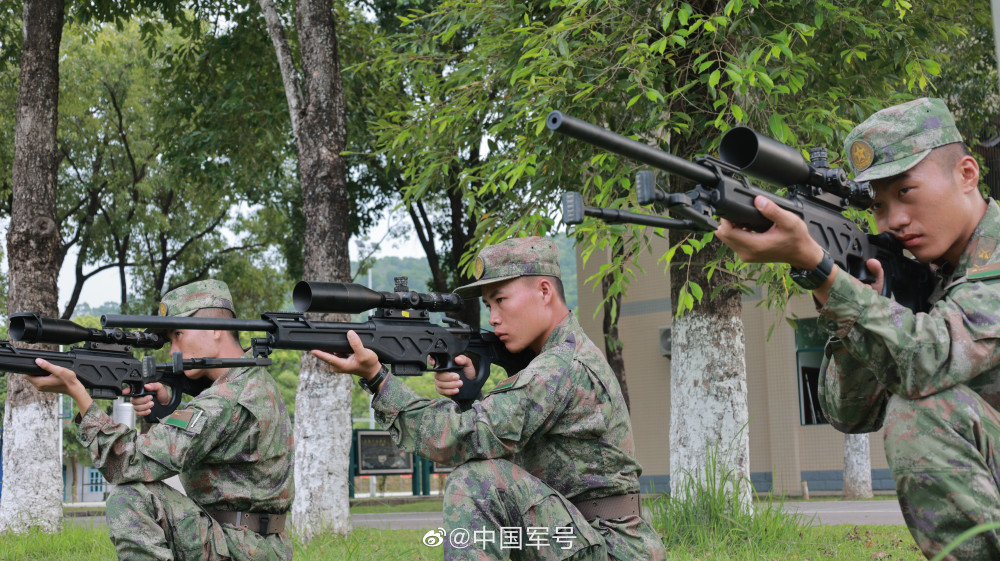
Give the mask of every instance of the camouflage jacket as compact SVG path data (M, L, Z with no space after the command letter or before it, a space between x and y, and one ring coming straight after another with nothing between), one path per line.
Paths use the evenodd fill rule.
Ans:
M637 492L641 468L636 459L629 414L618 382L607 362L583 331L574 315L570 313L549 336L540 354L523 370L499 384L491 392L463 413L452 399L432 399L421 398L396 378L388 377L373 402L377 420L389 429L396 444L402 449L439 463L456 466L468 460L502 458L512 461L564 496L574 501Z
M832 425L844 433L874 432L882 426L889 395L894 394L910 399L926 397L959 384L966 384L994 407L1000 409L1000 291L1000 254L996 251L1000 237L1000 208L992 199L955 269L938 268L938 287L931 299L933 306L929 312L917 314L889 299L881 296L842 270L837 274L827 303L820 311L832 336L826 347L820 376L819 395L822 410Z
M111 484L163 480L178 474L188 496L203 507L231 511L235 510L276 513L289 512L293 497L293 432L290 420L276 382L263 368L232 368L189 403L142 434L122 424L116 424L98 405L92 405L80 419L79 440L91 452L94 464Z

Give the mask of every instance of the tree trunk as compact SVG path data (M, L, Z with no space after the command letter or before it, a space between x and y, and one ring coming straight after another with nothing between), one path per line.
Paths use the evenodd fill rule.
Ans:
M57 317L57 306L60 238L56 218L56 191L59 156L56 142L59 77L58 55L64 18L63 0L26 0L23 11L24 43L17 98L11 218L7 242L10 275L8 313L32 311L48 317ZM62 486L58 415L56 394L41 394L19 375L8 374L8 394L4 411L3 486L0 496L0 531L24 531L34 525L52 533L58 529L62 515Z
M844 449L844 499L853 499L871 498L873 494L871 471L870 443L868 434L846 434Z
M305 225L303 274L308 281L350 281L350 267L348 245L350 230L345 162L340 154L346 147L346 122L335 22L329 1L306 0L296 3L296 19L302 66L301 86L292 67L286 37L271 0L259 0L281 67L298 153ZM295 499L292 512L297 532L306 542L323 530L344 534L350 531L348 494L349 458L352 425L350 412L352 376L335 373L324 363L304 352L301 364L296 402L295 445ZM345 321L347 317L328 315L322 319Z
M604 313L602 325L604 336L604 345L606 358L620 385L626 406L630 411L630 402L627 383L623 350L623 344L619 336L618 321L620 317L622 300L620 293L604 304ZM606 299L613 278L609 275L602 279L602 294ZM612 315L612 307L616 311Z
M710 298L720 281L720 275L707 279L705 264L719 252L721 242L714 240L686 261L683 252L677 251L670 269L671 299L675 311L679 305L680 292L686 281L697 283L702 289L705 298L674 322L672 330L670 429L670 468L672 493L683 498L685 488L692 484L701 488L722 486L737 494L741 508L752 509L752 489L750 482L749 439L744 327L741 318L742 294L734 289L723 289L714 298ZM676 244L686 234L670 232L671 243Z
M694 484L700 487L722 485L738 493L740 506L752 508L749 455L747 387L746 383L744 330L740 315L740 294L734 291L724 292L714 299L696 307L674 323L672 331L670 449L671 492L676 497L683 497L686 486ZM714 250L707 248L704 253L715 254Z

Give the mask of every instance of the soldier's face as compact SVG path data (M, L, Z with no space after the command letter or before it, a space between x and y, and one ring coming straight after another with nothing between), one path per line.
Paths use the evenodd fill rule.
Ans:
M974 197L978 197L978 165L973 177L967 160L975 161L970 156L955 163L932 153L917 165L902 174L873 182L875 197L872 211L880 232L889 232L921 262L928 263L943 258L953 265L957 264L981 216L976 216Z
M204 330L184 329L182 330L172 330L167 333L170 343L170 353L181 352L184 359L214 357L218 357L218 342L215 334L220 332ZM209 371L203 370L188 370L184 374L189 378L194 379L201 378Z
M517 278L489 285L483 288L483 301L489 311L489 321L496 334L510 352L517 353L528 348L538 351L544 343L544 337L549 326L545 310L545 303L541 292L536 285L539 278L530 276Z

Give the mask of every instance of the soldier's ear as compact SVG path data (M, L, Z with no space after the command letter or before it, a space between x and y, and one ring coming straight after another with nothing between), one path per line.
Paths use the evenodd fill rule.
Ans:
M549 303L555 294L555 288L549 278L544 276L538 276L537 287L540 292L546 304Z

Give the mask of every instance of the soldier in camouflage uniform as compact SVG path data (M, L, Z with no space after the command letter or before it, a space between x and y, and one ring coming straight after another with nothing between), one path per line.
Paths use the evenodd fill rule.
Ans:
M452 399L422 399L399 380L386 375L373 352L363 348L356 334L348 335L355 353L344 358L313 351L340 371L358 374L376 393L372 404L381 425L387 427L400 448L442 464L457 466L447 479L444 518L447 534L444 538L445 559L583 559L656 560L666 558L662 540L641 516L638 493L641 468L636 460L629 415L618 382L607 362L587 336L563 300L556 246L549 240L533 237L508 240L482 250L476 262L477 281L456 291L464 297L482 296L490 312L490 324L510 352L532 351L537 355L528 367L501 383L464 413ZM438 375L437 386L441 393L457 394L459 374ZM455 358L470 378L475 376L469 360L462 356Z
M919 261L931 264L938 281L929 313L916 313L877 293L882 284L882 269L874 259L867 264L878 280L870 288L834 266L825 280L819 279L813 293L832 336L826 347L819 391L822 409L832 426L845 433L873 432L884 426L885 450L904 517L920 549L930 559L963 532L979 524L1000 522L1000 284L1000 206L979 194L979 167L963 143L949 110L941 100L924 98L880 111L853 130L845 141L845 151L858 181L871 181L876 193L872 211L880 231L892 233ZM776 224L767 233L753 234L726 223L717 235L745 260L787 262L814 276L823 276L822 251L809 237L802 221L768 203L757 207ZM1000 559L1000 538L995 530L979 533L945 558L962 561Z
M73 396L83 414L74 420L79 424L79 440L92 454L94 465L115 486L107 500L108 528L120 560L267 560L292 559L292 546L283 525L293 499L293 429L278 387L269 374L259 367L248 368L187 370L185 375L193 379L206 377L214 382L186 405L156 424L144 423L142 433L114 422L99 406L95 405L72 371L40 361L39 365L54 375L28 379L44 391L57 391ZM234 317L230 293L224 282L210 280L190 284L165 294L160 305L161 316ZM184 357L239 358L245 356L235 333L226 331L172 330L168 332L172 352L181 351ZM138 416L149 416L153 395L132 399ZM169 393L160 383L145 385L163 405L169 402ZM187 496L162 482L178 473Z

